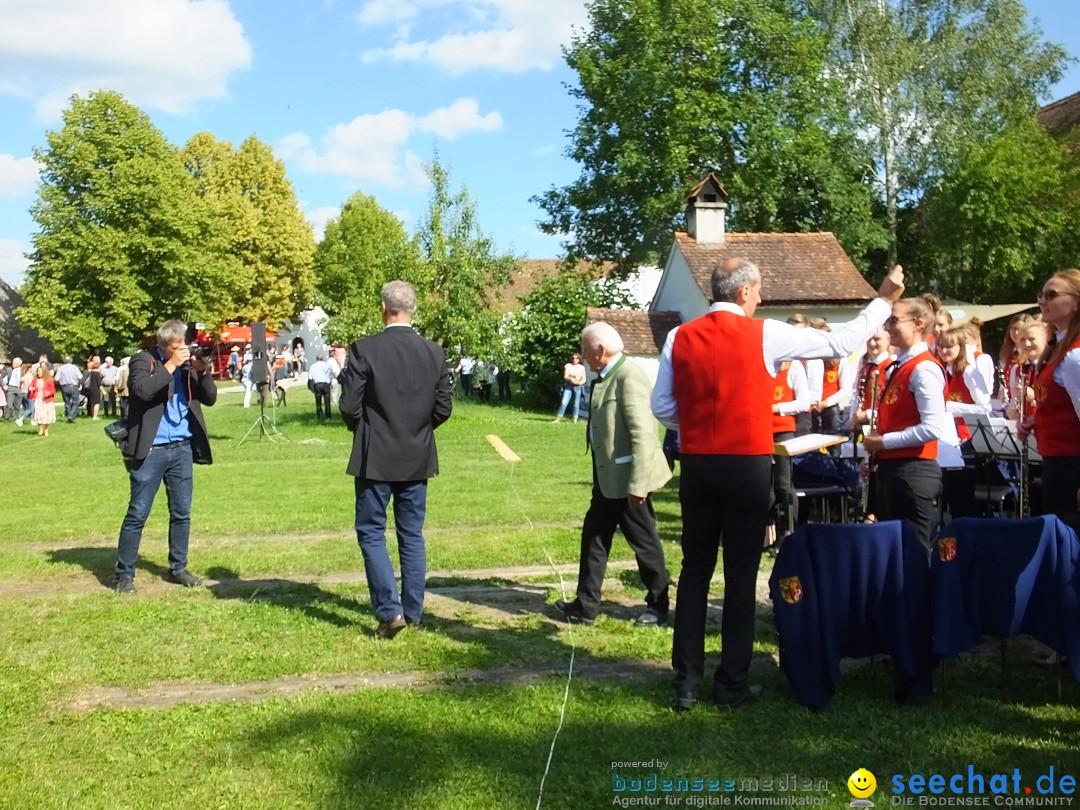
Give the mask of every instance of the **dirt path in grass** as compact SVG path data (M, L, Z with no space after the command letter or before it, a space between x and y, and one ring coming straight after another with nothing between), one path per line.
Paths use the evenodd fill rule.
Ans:
M488 685L513 685L534 684L549 678L566 679L567 661L561 661L550 665L461 670L454 672L415 671L393 674L372 673L310 676L289 676L263 681L231 685L210 683L192 684L165 684L132 691L117 688L99 687L66 703L64 709L73 712L86 712L103 707L126 710L145 709L167 709L186 704L202 704L214 702L255 702L313 692L347 693L370 688L395 688L425 691ZM592 680L627 680L666 674L669 670L667 663L626 659L575 665L574 677Z

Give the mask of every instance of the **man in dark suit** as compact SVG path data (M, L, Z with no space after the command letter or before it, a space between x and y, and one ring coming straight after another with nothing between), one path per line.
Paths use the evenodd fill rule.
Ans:
M391 281L382 287L383 332L352 343L343 373L340 411L354 438L347 472L355 477L357 538L363 555L373 609L379 622L375 636L390 639L407 625L421 626L426 574L426 553L422 531L426 507L427 479L439 472L433 430L450 418L453 394L446 374L443 348L421 337L410 325L417 306L414 288L404 281ZM386 509L392 495L403 586L399 595L385 539Z
M129 507L120 529L115 590L121 593L135 593L133 578L143 528L158 489L164 481L169 507L169 581L189 587L201 585L201 581L186 570L193 482L193 463L210 464L212 460L207 432L200 405L213 406L218 393L209 366L197 357L192 357L185 341L186 323L171 319L157 330L157 346L131 358L128 379L129 397L127 419L128 434L122 449L131 484Z

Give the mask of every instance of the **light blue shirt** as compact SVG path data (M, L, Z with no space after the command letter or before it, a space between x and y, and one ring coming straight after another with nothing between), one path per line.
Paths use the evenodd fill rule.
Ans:
M190 439L192 434L188 423L189 407L188 392L184 384L184 374L182 368L177 368L173 373L172 392L165 408L154 439L153 445L162 445L186 439ZM159 349L155 348L151 353L157 362L164 362Z

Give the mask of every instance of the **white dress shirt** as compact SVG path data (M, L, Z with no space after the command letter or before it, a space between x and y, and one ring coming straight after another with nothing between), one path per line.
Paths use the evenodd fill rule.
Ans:
M805 362L806 376L812 405L815 405L822 400L824 379L824 364L822 360L809 360Z
M766 370L774 377L784 361L800 359L819 359L845 356L862 345L880 328L891 313L891 305L883 299L877 297L853 320L837 326L830 332L801 328L773 319L765 319L763 325L763 357ZM661 355L657 378L651 397L651 407L658 420L667 427L678 431L679 415L673 388L672 350L679 326L668 334ZM733 302L716 302L710 308L710 312L723 311L745 316L744 310ZM722 351L724 347L717 346L717 351Z
M917 364L910 375L909 390L914 396L920 416L920 422L902 430L883 434L883 448L889 450L919 445L941 438L947 416L944 397L945 381L944 374L939 364L931 359ZM921 342L916 344L897 358L897 362L902 365L911 358L927 351L927 343Z
M1078 418L1080 420L1080 349L1072 349L1066 353L1056 367L1053 373L1054 382L1063 387L1068 393ZM1062 342L1065 337L1065 330L1057 332L1057 342Z
M778 415L788 415L806 412L811 405L811 399L805 371L801 363L794 361L790 364L788 371L788 384L793 390L794 400L779 403L778 410Z

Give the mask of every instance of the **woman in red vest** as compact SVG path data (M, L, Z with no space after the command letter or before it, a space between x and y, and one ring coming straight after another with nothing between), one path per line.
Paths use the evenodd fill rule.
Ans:
M1039 451L1043 459L1043 512L1062 516L1076 516L1080 494L1080 270L1068 269L1054 274L1044 285L1037 298L1043 321L1053 330L1049 355L1035 382L1035 415L1020 428L1024 436L1033 426Z
M953 328L939 335L934 347L936 355L944 368L946 380L946 411L953 417L961 451L966 459L972 458L971 433L964 417L990 413L990 394L976 366L968 361L966 349L966 331L962 328ZM976 471L970 462L959 468L944 468L942 474L942 507L952 518L973 516L978 513L975 497Z
M810 404L810 394L803 365L798 360L781 363L780 371L775 377L772 408L772 427L774 444L796 437L796 413L805 412ZM792 457L774 454L772 467L773 511L774 536L765 538L769 548L778 547L782 539L793 529L796 509L796 493L792 481Z
M998 368L1001 373L1000 381L1005 389L999 392L1000 402L1007 403L1012 399L1012 379L1014 375L1014 370L1018 362L1024 362L1019 356L1019 337L1021 328L1034 320L1030 314L1021 313L1014 316L1010 321L1004 337L999 355Z
M876 502L878 519L911 519L916 525L920 541L929 552L934 525L933 501L941 492L941 470L937 463L937 441L941 435L946 414L944 373L939 363L928 350L926 341L935 326L934 314L925 301L919 298L905 298L893 305L892 316L884 323L898 358L891 364L884 390L880 395L876 430L865 438L865 448L876 460Z

